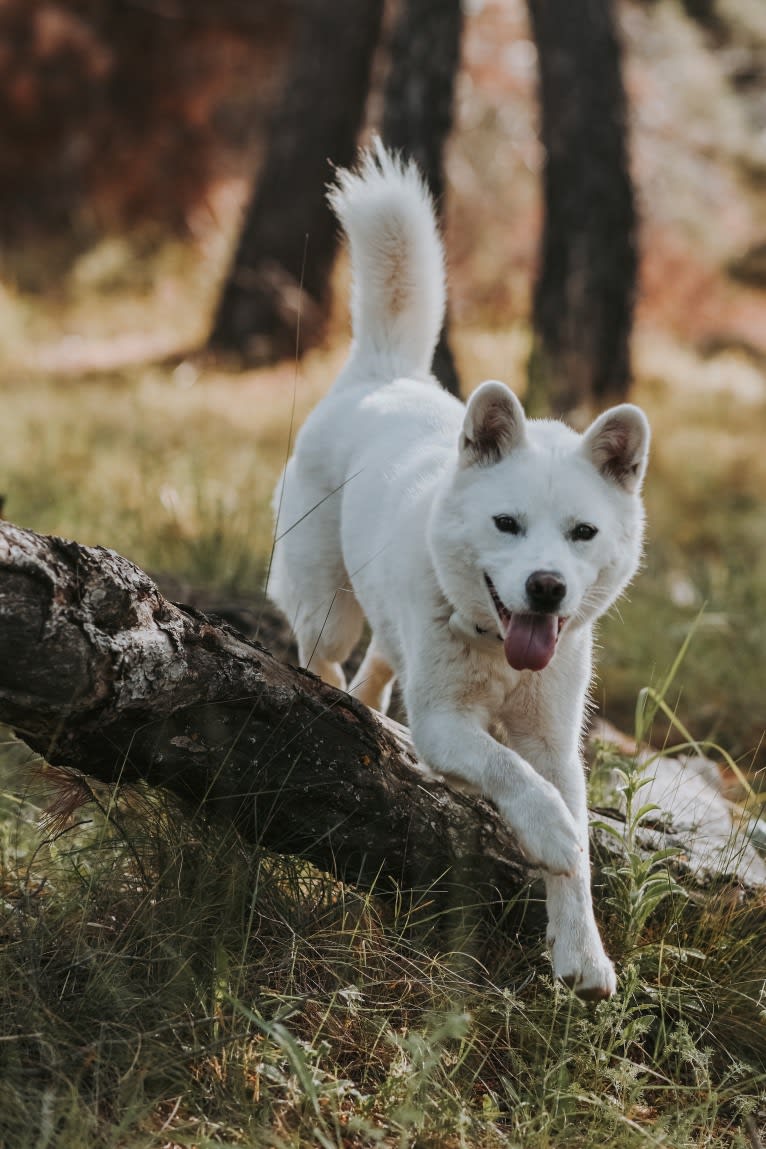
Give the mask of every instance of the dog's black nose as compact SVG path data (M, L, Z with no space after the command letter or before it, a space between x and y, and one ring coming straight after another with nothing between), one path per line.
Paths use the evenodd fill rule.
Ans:
M564 579L557 571L534 571L527 580L526 585L527 598L532 609L536 611L547 612L554 612L563 599L566 593L566 585Z

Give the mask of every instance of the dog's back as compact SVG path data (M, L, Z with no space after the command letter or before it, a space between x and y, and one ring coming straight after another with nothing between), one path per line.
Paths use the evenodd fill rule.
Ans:
M462 408L431 379L430 364L443 319L445 296L443 251L431 198L414 164L403 164L378 145L365 155L357 172L342 171L329 199L349 239L352 275L351 305L353 340L348 361L328 395L311 414L297 438L293 454L275 494L276 540L268 590L295 628L302 663L342 686L340 667L360 634L363 616L352 590L341 543L341 515L351 489L369 505L369 496L359 489L374 482L386 455L407 454L408 440L419 444L443 422L452 442L460 424Z

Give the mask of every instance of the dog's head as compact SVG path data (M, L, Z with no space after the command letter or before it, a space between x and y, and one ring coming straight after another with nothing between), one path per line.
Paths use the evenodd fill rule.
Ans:
M506 660L516 669L542 670L553 657L560 632L593 621L614 602L639 565L643 531L643 511L639 492L646 467L650 432L641 409L626 403L604 412L582 436L556 420L527 420L519 401L504 384L491 381L482 384L468 401L453 478L434 503L429 530L431 548L442 589L461 615L483 629L495 629L503 638Z

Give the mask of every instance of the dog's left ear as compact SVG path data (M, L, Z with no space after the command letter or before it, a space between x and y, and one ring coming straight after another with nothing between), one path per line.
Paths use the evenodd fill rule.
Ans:
M631 404L623 404L610 409L597 418L583 436L582 450L601 474L631 493L639 490L646 469L650 436L650 428L645 415L639 408Z
M526 437L526 419L520 402L510 389L499 381L489 380L479 386L468 401L459 446L461 463L465 466L498 462L517 446L524 442Z

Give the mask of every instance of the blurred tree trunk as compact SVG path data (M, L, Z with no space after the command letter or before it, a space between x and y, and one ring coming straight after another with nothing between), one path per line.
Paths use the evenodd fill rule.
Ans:
M296 32L282 98L273 115L264 165L246 217L240 241L225 284L209 340L209 348L256 362L296 353L297 328L300 324L300 352L318 338L326 315L327 283L337 243L337 224L325 200L325 188L332 175L332 164L346 166L353 161L367 96L372 58L380 33L383 0L304 0L297 13Z
M538 52L542 134L546 155L544 173L545 220L539 273L534 292L534 345L530 363L530 406L534 414L546 411L583 420L591 409L625 397L631 378L629 342L632 320L637 266L634 199L628 165L626 100L621 73L621 51L615 27L613 0L527 0Z
M444 152L453 121L455 80L459 66L463 18L461 0L403 0L391 45L391 63L385 88L382 133L383 143L415 160L423 173L438 209L443 218L445 187ZM459 379L448 339L448 322L446 317L432 365L434 373L445 388L456 396L459 392Z

